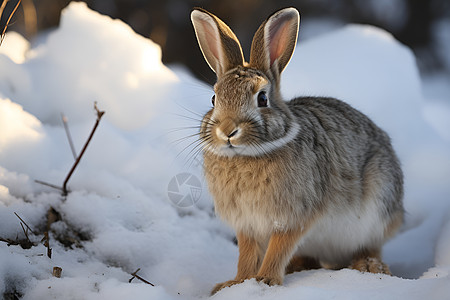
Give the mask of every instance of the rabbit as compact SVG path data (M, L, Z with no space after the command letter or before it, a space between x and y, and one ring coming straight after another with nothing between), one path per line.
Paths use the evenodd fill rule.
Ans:
M314 268L340 269L346 267L364 272L391 274L389 268L381 259L381 250L385 241L396 233L403 222L403 176L399 160L393 149L389 136L362 113L338 99L319 97L300 97L285 102L280 93L280 76L290 60L297 42L300 15L295 8L280 9L265 20L256 32L252 41L249 63L245 61L239 41L230 28L216 16L202 8L193 8L191 18L196 36L205 60L217 76L212 99L213 108L203 116L199 133L205 176L214 204L216 213L236 231L239 251L236 278L214 286L212 293L252 278L269 285L281 285L286 273Z

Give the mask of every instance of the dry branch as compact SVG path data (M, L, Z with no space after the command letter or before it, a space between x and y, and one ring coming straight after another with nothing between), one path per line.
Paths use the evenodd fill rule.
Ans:
M5 9L6 5L9 1L10 0L5 0L3 1L2 2L2 3L0 7L0 17L3 15L4 7Z
M68 193L67 186L67 184L76 168L81 160L81 159L85 152L96 130L99 124L101 119L105 112L104 111L100 111L97 106L97 104L95 101L94 105L94 109L95 109L97 114L97 118L94 126L84 146L74 164L65 179L63 185L63 194L65 197Z
M144 279L138 275L137 274L140 270L140 268L139 268L134 272L130 274L133 276L130 280L129 278L129 283L131 283L134 278L136 278L147 284L152 285L150 286L155 286L155 285L148 281Z
M94 102L94 108L97 114L97 118L93 128L87 140L78 157L76 157L75 151L71 142L71 139L65 119L64 115L62 115L63 122L66 129L66 133L71 144L72 152L75 157L75 161L65 179L62 187L52 184L38 180L35 180L35 182L40 184L54 188L62 191L62 195L65 197L68 193L67 184L76 168L80 162L82 157L84 154L99 124L102 117L105 113L105 111L100 111L97 106L97 102Z
M18 241L17 240L15 241L5 238L0 237L0 241L3 242L7 243L7 246L16 245L20 245L22 244Z
M50 187L56 189L60 190L61 192L63 191L62 187L52 184L42 181L38 180L35 180L36 183Z
M66 116L62 113L61 112L61 116L64 127L69 144L70 147L75 161L77 158L77 156L75 148L73 142L68 125L68 121Z
M15 212L14 213L19 219L28 229L29 230L35 235L36 235L33 231L23 219Z
M24 233L25 236L28 242L31 243L31 239L30 241L28 234L28 229L25 229L25 228L22 222L20 224Z
M17 235L15 240L13 240L5 238L0 237L0 242L6 242L8 246L15 245L19 245L24 249L29 249L32 247L38 245L31 241L28 235L28 230L34 235L36 235L33 231L23 219L15 212L13 213L19 218L21 227L24 233L25 237L25 239L20 239L20 241L18 236Z
M30 239L28 235L28 229L32 234L36 235L28 224L15 212L14 213L19 219L21 221L20 224L25 236L26 240L21 240L23 241L19 242L22 248L27 249L28 249L35 245ZM24 224L26 226L26 230L24 226ZM15 239L18 240L18 238Z
M14 8L12 12L9 16L4 27L2 32L0 36L0 47L2 43L3 42L8 25L9 24L12 17L16 11L21 2L21 0L19 0ZM4 0L2 3L1 7L0 5L0 17L3 15L4 9L9 1L10 0Z

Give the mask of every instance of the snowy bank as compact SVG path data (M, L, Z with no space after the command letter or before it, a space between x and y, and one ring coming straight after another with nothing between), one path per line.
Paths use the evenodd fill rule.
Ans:
M127 25L89 10L84 3L72 3L64 11L60 27L44 37L39 45L31 46L17 34L9 32L0 50L0 237L12 240L24 237L16 212L33 229L40 233L44 232L48 209L53 206L61 215L61 220L51 224L50 241L53 254L51 260L45 255L47 251L40 241L42 235L30 237L38 246L27 249L0 242L0 293L24 295L24 299L191 299L206 298L214 284L234 277L238 252L230 229L214 217L211 200L204 183L197 153L191 144L196 137L182 139L196 133L200 117L208 109L212 90L179 68L170 69L161 63L161 52L156 44L136 34ZM346 269L338 271L322 270L308 271L287 275L284 286L268 287L251 280L223 290L213 297L219 299L290 299L295 298L334 299L441 299L450 294L450 142L445 134L450 108L442 103L443 109L431 109L421 95L421 83L412 53L389 34L373 27L353 25L303 43L301 36L297 50L282 79L283 94L287 97L298 95L323 95L341 98L366 113L391 134L405 171L407 221L400 234L384 247L384 257L396 276L365 274ZM93 101L106 113L81 163L69 184L71 192L64 201L58 191L35 183L36 179L60 185L74 162L61 120L61 112L67 116L77 152L79 152L95 120ZM184 172L192 174L200 180L193 206L183 207L175 205L168 192L176 175ZM154 287L135 279L129 284L130 274L140 268L139 275L153 283ZM62 278L51 277L55 265L62 268ZM193 193L188 189L178 193ZM62 240L73 242L63 245Z

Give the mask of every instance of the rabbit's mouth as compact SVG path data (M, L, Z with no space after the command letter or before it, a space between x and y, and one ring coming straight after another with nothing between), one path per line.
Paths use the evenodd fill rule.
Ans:
M238 146L231 143L233 142L229 141L228 141L226 145L222 145L222 146L215 149L215 151L214 151L216 155L228 157L232 157L240 155L244 152L245 152L244 148L246 147L242 146Z
M231 152L237 154L239 148L235 145L232 144L231 141L227 141L229 142L222 148L222 151L224 151L228 153Z

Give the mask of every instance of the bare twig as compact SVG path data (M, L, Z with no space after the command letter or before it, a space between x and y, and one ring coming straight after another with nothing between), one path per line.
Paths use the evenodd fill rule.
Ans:
M2 242L6 242L8 246L13 245L20 245L20 242L11 240L9 239L0 237L0 241Z
M28 233L29 230L32 234L36 236L37 235L19 215L15 212L14 213L19 219L21 221L20 224L24 233L26 240L25 239L19 240L18 236L17 236L15 241L8 239L7 239L0 237L0 242L6 242L8 246L13 245L19 245L24 249L28 249L34 246L38 246L38 243L33 243L30 239ZM48 231L46 231L42 240L41 241L47 249L47 255L50 259L52 255L52 249L50 248L49 237Z
M62 187L42 181L38 180L35 180L36 183L47 186L52 188L57 189L61 191L63 191Z
M19 240L18 236L17 235L15 240L13 240L6 238L0 237L0 242L6 242L8 247L12 245L15 246L19 245L20 246L24 249L29 249L36 245L32 242L31 242L29 238L26 230L22 223L20 223L25 234L26 238L26 239Z
M136 278L147 284L152 285L150 286L155 286L155 285L148 281L144 279L138 275L137 274L140 270L140 268L139 268L134 272L130 274L133 276L130 280L129 278L129 283L131 283L131 281L135 278Z
M25 236L28 242L31 243L31 239L30 241L28 234L28 229L25 229L25 228L22 222L20 222L20 224L23 230Z
M6 5L9 1L10 0L5 0L3 1L2 2L2 3L0 7L0 17L2 16L4 9L6 6Z
M100 111L97 106L97 104L95 101L94 105L94 109L95 109L97 114L97 118L94 126L84 146L74 164L65 179L63 185L63 195L66 196L68 192L67 188L67 184L76 168L81 160L81 159L85 152L99 124L101 119L105 112L104 111Z
M21 2L21 0L19 0L14 8L12 12L9 16L7 20L2 32L0 36L0 47L2 43L3 42L8 25L9 24L12 17L16 11ZM9 1L10 0L4 0L0 8L0 17L2 16L4 9Z
M18 218L20 220L20 224L23 231L26 239L24 240L19 240L17 236L15 240L19 242L17 243L24 249L28 249L36 245L30 239L28 234L28 230L34 235L36 235L28 224L15 212L14 213ZM25 228L24 226L25 224Z
M0 7L0 19L3 14L4 10L6 6L9 1L10 0L6 0L2 1L2 3Z
M97 118L94 126L82 150L77 158L69 130L67 125L67 121L64 115L62 113L62 118L63 122L69 142L70 143L73 155L74 155L75 161L65 179L62 187L52 184L38 180L35 180L36 183L44 185L62 191L63 196L67 196L68 192L67 185L73 173L80 162L82 157L84 154L99 124L102 117L105 113L104 111L100 111L97 106L97 102L94 102L94 108L97 114Z
M33 231L23 219L15 212L14 213L25 226L35 235L36 235Z
M67 117L62 113L61 112L61 116L62 120L65 130L68 141L74 158L75 161L77 158L76 150L75 149L71 135L69 130Z

